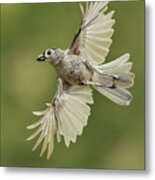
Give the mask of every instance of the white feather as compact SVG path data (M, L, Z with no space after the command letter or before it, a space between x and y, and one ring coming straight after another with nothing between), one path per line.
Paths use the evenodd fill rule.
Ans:
M121 88L118 87L113 89L104 87L93 87L103 95L105 96L112 101L120 105L126 106L129 105L132 99L132 96L130 92L125 89Z
M82 20L81 30L77 36L74 40L70 49L69 53L77 53L74 51L81 52L79 53L82 58L90 60L92 63L99 64L103 63L109 51L109 48L112 42L111 38L114 32L112 28L115 22L115 21L112 17L114 13L114 11L109 12L108 14L104 14L107 9L107 6L108 2L90 2L92 3L87 3L85 12L85 14L83 9L81 6L81 10L83 17L83 22ZM109 43L105 43L104 39L106 39ZM93 41L95 40L94 39L100 39L98 40ZM98 49L97 51L95 50Z
M83 127L87 125L88 116L90 115L90 107L86 104L91 104L93 103L92 94L92 90L88 87L74 86L63 92L59 98L57 100L57 106L53 106L51 102L50 107L43 111L38 111L34 113L34 114L38 116L43 115L38 121L27 127L27 129L32 129L37 128L35 132L30 136L26 139L29 141L39 136L32 150L32 151L36 150L39 145L43 142L41 151L40 156L42 156L45 152L47 149L47 159L49 159L53 151L54 147L54 141L55 133L57 133L57 141L60 142L61 140L61 136L65 137L64 138L65 144L68 148L69 147L71 142L75 143L78 135L82 135Z
M128 53L125 54L118 58L108 63L98 66L99 69L101 70L105 70L115 68L127 62L130 58L130 54Z

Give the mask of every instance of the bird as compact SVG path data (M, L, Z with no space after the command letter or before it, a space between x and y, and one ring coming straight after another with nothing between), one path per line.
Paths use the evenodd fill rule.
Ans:
M135 74L131 72L132 64L130 60L130 54L126 53L109 62L104 63L109 52L109 49L112 43L112 36L114 32L113 27L115 23L115 19L113 18L114 10L107 13L108 5L109 2L97 1L95 2L86 2L85 6L80 3L80 8L82 15L82 20L79 28L72 41L70 46L65 50L58 48L49 48L37 57L37 61L42 62L48 62L55 70L57 77L57 87L56 92L51 102L46 104L46 109L39 111L34 111L33 114L39 117L39 120L26 127L30 130L35 130L27 139L27 141L38 138L32 149L33 152L42 144L40 155L42 157L47 151L47 159L49 159L53 153L55 138L59 143L63 139L66 146L69 147L71 143L76 143L77 137L81 135L85 126L87 125L89 116L91 115L91 110L90 105L94 104L93 97L93 90L96 90L103 95L118 105L128 106L132 100L132 95L127 89L133 86Z

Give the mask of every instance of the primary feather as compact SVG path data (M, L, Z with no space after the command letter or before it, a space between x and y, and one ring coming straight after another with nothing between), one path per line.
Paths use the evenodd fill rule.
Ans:
M75 143L76 141L77 136L82 134L83 128L83 127L87 125L87 121L90 114L90 107L87 105L93 103L92 92L91 88L87 87L83 87L75 86L73 87L67 88L67 90L63 91L63 92L55 102L50 104L50 106L46 109L47 110L34 112L34 114L38 116L42 116L41 119L26 128L29 129L33 129L37 128L35 132L28 138L27 139L28 141L33 139L39 136L39 137L32 150L34 151L43 141L43 143L40 155L41 157L47 149L47 159L49 159L53 151L54 145L54 137L56 133L57 135L57 139L59 143L61 140L61 135L62 137L63 135L66 146L69 147L70 143L71 142Z
M111 38L114 32L113 28L111 27L114 25L115 21L112 17L114 13L114 11L112 11L107 14L105 14L106 9L107 11L107 6L108 2L91 2L86 4L86 7L85 12L83 7L81 5L81 10L83 17L83 19L80 28L78 32L74 38L70 47L69 52L71 54L76 54L80 56L84 59L89 59L92 63L99 64L103 63L109 51L109 48L112 43L112 39Z

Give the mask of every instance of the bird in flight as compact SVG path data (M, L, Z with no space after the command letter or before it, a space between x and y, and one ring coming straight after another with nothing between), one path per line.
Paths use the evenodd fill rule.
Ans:
M85 8L80 4L81 13L83 18L80 27L67 50L62 50L58 48L50 48L46 50L40 55L36 59L41 62L45 61L52 65L56 72L57 76L57 90L51 102L46 104L47 108L42 111L34 111L33 114L37 116L41 116L39 120L28 126L27 129L36 129L32 135L27 138L28 141L38 137L38 138L32 150L33 152L42 142L42 147L40 155L41 157L47 150L47 159L50 158L54 148L54 139L56 138L59 143L63 138L66 146L69 147L71 142L75 143L78 135L82 134L83 129L87 124L88 118L90 114L90 104L93 104L92 89L96 90L109 99L119 105L128 106L132 99L132 94L126 89L133 85L134 81L134 74L130 71L132 67L132 62L129 62L130 54L126 53L112 61L104 64L105 59L108 54L110 46L112 43L112 36L114 32L113 26L115 22L113 18L114 11L106 13L108 6L108 2L99 2L87 2Z

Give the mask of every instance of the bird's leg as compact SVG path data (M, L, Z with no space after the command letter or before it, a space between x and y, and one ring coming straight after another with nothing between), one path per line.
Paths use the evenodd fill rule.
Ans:
M80 85L89 86L104 86L102 84L93 82L91 81L82 81L78 84Z
M96 67L92 65L89 61L85 60L87 61L84 61L85 66L86 64L87 69L89 69L89 71L93 72L91 73L95 72L104 76L111 77L113 81L118 80L119 80L120 77L117 75L108 74L101 71Z
M111 82L113 82L112 85L105 85L98 83L97 83L90 81L83 81L79 83L79 85L84 86L90 86L103 87L107 88L114 89L116 88L116 84L114 80Z
M100 74L104 76L111 77L113 81L114 80L119 80L120 77L117 75L110 74L104 73L104 72L99 70L97 67L93 67L94 71L98 73L99 74Z
M110 86L104 86L108 88L115 89L116 87L116 81L120 79L120 76L111 74L104 73L104 72L99 70L97 67L93 67L94 69L94 71L103 76L112 78L112 85Z
M83 62L88 70L93 74L94 72L94 68L89 61L88 62L87 60Z

